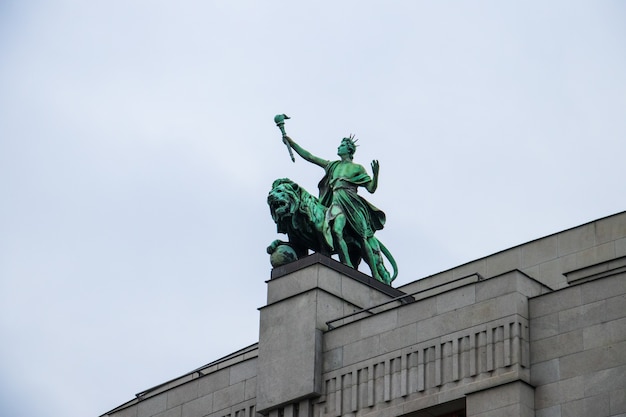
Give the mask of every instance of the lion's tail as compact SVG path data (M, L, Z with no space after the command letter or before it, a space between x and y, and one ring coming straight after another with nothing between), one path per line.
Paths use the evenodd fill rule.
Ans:
M393 269L393 274L389 282L389 285L397 278L398 274L398 269L397 264L395 260L389 251L385 246L379 239L378 241L379 245L382 252L390 263Z

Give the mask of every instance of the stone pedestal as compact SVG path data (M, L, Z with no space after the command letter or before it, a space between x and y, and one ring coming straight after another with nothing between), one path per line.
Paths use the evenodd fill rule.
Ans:
M391 300L404 294L359 272L322 255L314 254L304 259L274 270L268 285L267 305L260 310L259 364L258 368L257 411L266 415L272 410L301 400L322 395L322 346L323 332L328 329L327 321ZM368 313L360 313L362 317Z

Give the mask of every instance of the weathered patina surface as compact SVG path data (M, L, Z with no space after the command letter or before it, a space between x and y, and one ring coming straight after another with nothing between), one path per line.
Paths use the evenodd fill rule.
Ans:
M357 193L359 186L374 194L378 186L379 164L375 159L370 165L374 176L370 177L364 167L353 162L353 156L356 150L355 140L352 136L342 139L337 151L340 160L331 161L315 156L298 144L285 133L284 126L285 115L278 115L275 119L283 135L283 140L290 150L292 149L305 160L323 168L326 173L319 184L319 200L288 179L280 179L275 181L268 197L268 202L272 216L280 233L286 233L289 237L289 242L275 241L268 247L268 253L273 254L282 244L291 246L299 258L306 255L311 250L327 254L338 254L340 262L356 269L363 258L370 268L373 277L389 285L397 275L397 265L389 252L374 235L376 231L382 229L386 220L384 212L374 206ZM392 277L384 265L382 253L391 262L394 272Z

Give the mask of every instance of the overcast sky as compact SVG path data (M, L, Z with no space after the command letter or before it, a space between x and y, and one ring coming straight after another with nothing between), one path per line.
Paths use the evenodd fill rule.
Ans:
M380 161L380 184L376 194L360 193L388 214L386 228L377 234L397 259L401 271L395 287L522 243L625 210L624 164L626 129L626 3L622 1L478 1L474 2L364 1L279 2L275 1L1 1L0 9L0 416L97 417L145 390L258 341L258 308L264 305L271 266L264 248L278 236L265 200L273 179L287 176L314 193L323 170L300 159L292 164L272 118L278 113L288 113L287 133L313 154L332 160L341 138L353 132L360 140L355 159L369 170L372 158Z

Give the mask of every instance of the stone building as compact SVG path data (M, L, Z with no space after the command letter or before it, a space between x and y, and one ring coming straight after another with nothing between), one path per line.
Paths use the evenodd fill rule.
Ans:
M626 416L626 211L512 248L394 289L318 253L274 270L268 283L267 305L260 308L259 342L149 390L104 415L108 417L268 417L411 416L481 417L494 416Z

